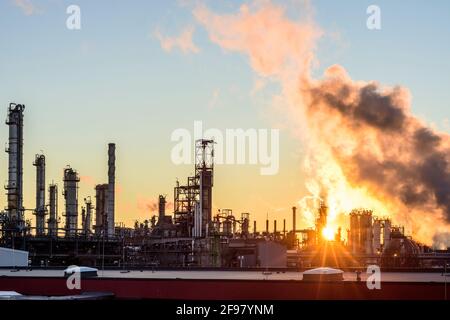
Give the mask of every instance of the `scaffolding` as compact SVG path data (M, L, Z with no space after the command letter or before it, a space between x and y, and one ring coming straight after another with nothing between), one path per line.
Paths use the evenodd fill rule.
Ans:
M194 176L188 178L186 185L180 185L178 180L174 189L174 218L175 222L179 227L179 236L194 236L200 238L207 237L211 226L212 214L212 195L214 162L214 140L201 139L196 141L195 148L195 172Z

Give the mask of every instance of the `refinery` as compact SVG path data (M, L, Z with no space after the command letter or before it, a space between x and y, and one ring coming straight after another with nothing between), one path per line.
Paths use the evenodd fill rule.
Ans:
M232 209L224 208L214 212L212 203L214 186L214 140L203 139L195 141L195 160L194 175L183 181L177 181L173 191L173 213L166 210L167 196L159 195L158 215L150 216L142 223L138 222L132 227L127 227L116 220L115 199L116 144L108 144L108 180L103 184L96 185L91 197L79 200L78 187L80 176L76 169L69 166L62 168L61 184L46 182L46 156L37 153L33 164L35 168L36 204L34 208L25 208L23 204L23 165L23 139L25 105L10 103L8 110L6 124L9 128L9 139L6 150L8 157L8 180L6 186L7 207L0 214L0 247L28 252L28 264L37 267L65 267L73 265L127 269L138 268L221 268L252 269L260 268L305 269L316 267L361 268L374 264L385 268L426 269L442 267L446 259L450 259L450 250L437 250L419 243L405 233L404 228L395 225L389 217L379 217L370 209L356 208L347 214L349 228L345 231L340 227L332 237L324 237L324 230L327 225L328 208L326 203L321 202L317 209L314 227L307 229L297 228L297 221L302 213L296 206L292 207L292 229L286 230L286 219L269 221L261 228L248 212L236 214ZM34 221L25 220L26 211L32 211Z

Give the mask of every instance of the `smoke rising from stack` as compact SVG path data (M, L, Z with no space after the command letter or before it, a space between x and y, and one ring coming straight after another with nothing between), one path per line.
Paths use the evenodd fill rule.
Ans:
M375 82L353 81L342 66L334 65L327 69L323 79L314 79L309 75L315 61L315 45L323 33L314 23L308 7L304 19L297 21L287 18L285 8L266 1L241 6L236 14L216 14L201 4L193 10L194 17L208 32L210 40L226 50L243 53L248 56L251 66L258 76L281 85L281 91L273 100L284 105L283 113L287 113L293 131L301 133L306 145L305 163L306 185L312 196L324 199L330 208L329 221L339 223L353 208L364 207L372 209L379 215L390 215L396 223L405 225L418 240L431 244L433 240L444 238L450 227L450 136L446 133L433 130L411 113L409 91L401 87L385 87Z
M308 94L307 113L316 136L320 138L320 145L325 144L330 150L334 159L341 169L349 184L354 187L364 186L369 194L390 204L393 208L410 215L404 217L405 223L410 224L414 230L418 230L427 217L448 224L450 220L450 171L449 162L450 148L450 135L432 130L410 112L409 94L406 89L398 87L392 88L385 88L375 83L357 83L351 80L342 67L333 66L328 69L324 80L311 85ZM327 133L329 121L324 127L320 114L327 114L339 128L339 135Z

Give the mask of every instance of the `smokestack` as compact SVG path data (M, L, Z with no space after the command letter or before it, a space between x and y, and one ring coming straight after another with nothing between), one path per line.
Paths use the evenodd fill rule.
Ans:
M36 168L36 206L35 210L36 220L36 236L43 236L45 232L45 217L46 213L45 202L45 155L36 155L35 160L33 164Z
M87 197L85 200L85 213L83 231L86 236L88 236L91 234L92 222L92 202L90 197Z
M49 187L49 211L48 230L48 234L51 236L57 236L58 222L58 216L57 218L58 211L58 190L57 185L53 184L52 183Z
M269 221L270 220L266 219L266 232L267 236L269 233Z
M159 212L158 223L162 223L164 219L165 215L165 210L166 200L165 196L161 195L159 195L159 208L158 206Z
M111 142L108 146L108 185L107 208L107 231L108 237L114 237L115 233L115 191L115 144Z
M257 227L256 220L254 220L253 230L254 232L255 237L257 232Z
M6 151L9 155L8 170L8 183L6 187L7 193L7 210L9 219L12 227L16 227L20 229L24 228L24 221L23 214L24 210L23 205L23 113L25 106L20 104L10 103L8 111L8 116L6 123L9 127L9 143Z
M82 230L82 235L86 235L87 234L86 229L86 208L82 206L81 209L81 214Z
M76 236L78 227L78 183L80 180L76 171L69 167L64 170L64 190L63 194L65 198L65 206L66 226L65 224L66 237L72 237Z
M293 228L292 230L295 235L296 231L296 212L297 208L295 206L293 207L292 208L292 213Z
M286 233L286 219L283 219L283 234L285 237Z
M274 220L274 234L278 233L277 232L277 220Z

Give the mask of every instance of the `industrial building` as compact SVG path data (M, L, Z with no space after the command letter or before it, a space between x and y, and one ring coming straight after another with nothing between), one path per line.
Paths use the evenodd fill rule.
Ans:
M437 253L407 237L400 226L394 226L389 218L380 218L368 209L356 209L348 213L349 227L345 241L340 227L332 241L325 239L323 232L327 225L328 209L325 203L321 202L317 212L315 225L309 229L297 229L297 220L299 213L296 207L292 207L292 229L287 231L285 218L281 229L276 219L271 230L268 218L264 229L258 231L256 220L251 231L251 213L245 212L236 215L232 209L224 208L213 212L214 165L214 140L200 139L195 142L195 155L194 174L184 182L177 181L173 191L173 212L166 212L167 197L159 194L157 215L150 216L144 222L136 222L135 227L126 227L116 220L115 199L116 146L113 142L108 145L107 161L108 165L107 182L95 186L92 195L80 200L78 191L80 179L77 170L69 166L62 169L61 190L55 181L47 185L46 176L46 155L37 154L33 163L36 174L36 195L35 208L23 208L23 138L25 105L10 103L6 123L9 127L8 160L8 182L6 186L7 206L0 216L0 246L28 252L31 265L48 266L66 266L71 264L116 267L171 267L260 268L307 268L316 266L359 267L374 263L388 267L434 267L450 257L449 252ZM33 211L35 222L25 220L25 210Z

